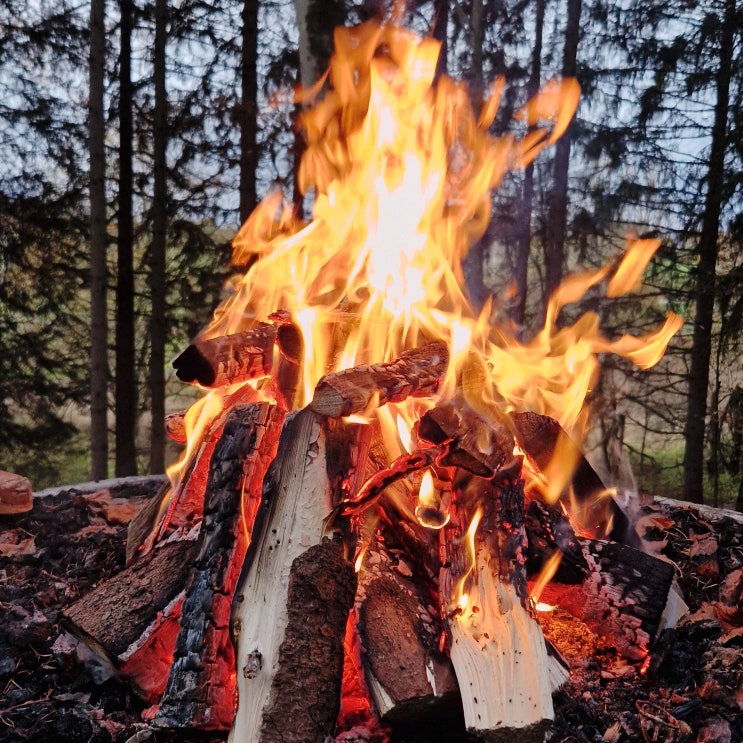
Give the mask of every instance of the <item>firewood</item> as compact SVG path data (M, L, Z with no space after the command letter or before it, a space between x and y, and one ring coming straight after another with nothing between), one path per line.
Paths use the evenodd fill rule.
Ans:
M642 661L647 657L653 642L658 634L669 597L672 593L674 568L672 564L626 545L598 540L579 539L589 571L582 583L570 585L553 582L546 587L542 597L545 602L556 605L580 619L598 635L608 640L626 658L633 661Z
M166 431L170 439L176 443L185 444L187 439L185 425L185 411L179 411L165 415L165 421Z
M260 501L263 477L276 452L283 414L279 409L265 402L233 407L211 459L205 494L203 521L198 539L199 550L186 591L171 671L155 724L177 728L229 729L234 715L234 652L229 633L230 605L248 543L248 530L252 524Z
M489 481L474 477L458 481L453 500L451 522L440 531L443 559L440 580L440 599L449 624L451 657L460 687L467 730L489 740L541 741L553 715L552 698L553 684L564 682L567 677L557 658L550 655L540 628L529 609L524 567L523 480L509 471ZM481 519L470 539L473 552L469 553L466 544L473 517L479 511Z
M555 420L547 416L531 412L523 413L512 413L510 417L513 423L517 442L531 463L540 471L546 472L557 451L564 459L563 467L572 467L572 475L569 479L570 492L565 492L560 496L574 519L580 519L581 526L598 538L608 538L637 546L637 541L626 516L611 497L607 496L606 486L575 443Z
M198 443L189 454L174 485L165 483L155 498L149 502L131 521L128 532L126 558L128 565L145 555L157 544L179 530L183 536L200 522L203 512L204 491L206 487L212 453L220 438L227 415L233 406L255 401L259 395L250 387L244 386L221 401L221 409L206 426Z
M297 742L324 741L333 731L339 707L343 659L343 640L347 616L353 602L356 578L341 541L323 538L323 520L335 503L327 471L326 435L320 416L308 409L288 415L281 434L279 450L265 480L264 494L234 600L232 625L237 651L238 706L230 741Z
M447 444L447 451L439 460L443 466L461 467L481 477L489 478L513 460L514 439L512 434L498 421L486 421L461 400L444 401L423 415L419 423L418 436L435 444Z
M389 402L399 402L410 396L431 396L437 391L446 372L448 361L448 351L444 343L434 342L419 348L404 352L397 360L383 364L363 365L325 376L318 383L310 407L319 414L334 418L364 412L370 405L379 406Z
M172 631L173 616L177 619L189 569L197 550L195 541L181 540L176 542L161 545L146 558L101 584L62 612L60 619L62 626L86 643L94 652L120 670L149 702L153 702L164 689L172 658L175 635ZM136 657L144 658L145 663L137 662Z
M0 515L13 514L26 512L32 509L33 505L33 501L31 483L26 477L5 471L0 470Z
M270 373L272 366L274 344L277 330L276 326L265 323L257 323L255 327L245 332L205 339L198 339L185 349L173 362L177 378L184 382L213 388L264 376Z
M365 679L377 712L383 723L390 724L399 721L419 725L434 717L452 715L459 705L459 690L450 659L439 648L439 639L444 628L438 609L427 595L418 566L397 549L392 553L387 543L391 535L387 529L383 538L379 534L366 551L360 573L356 601L357 631L360 635L361 661L365 670Z

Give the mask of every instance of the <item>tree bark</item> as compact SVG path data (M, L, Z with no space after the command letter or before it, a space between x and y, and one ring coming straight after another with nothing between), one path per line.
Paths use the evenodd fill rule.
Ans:
M107 246L105 184L105 133L104 110L105 42L105 0L92 0L90 14L89 91L90 223L91 341L90 356L91 376L91 427L90 431L91 479L106 479L108 471L107 389L108 383L107 340L108 329L106 299L106 250Z
M717 88L711 147L708 165L707 188L699 249L699 262L696 275L696 301L684 438L685 444L683 494L686 500L703 503L704 446L711 351L720 219L723 197L725 158L727 147L727 121L729 112L736 9L735 0L726 0L723 22L716 83Z
M149 384L151 399L151 422L150 473L164 472L165 464L165 343L167 327L166 304L166 270L167 196L167 167L166 156L167 138L166 47L168 13L166 0L155 0L154 80L155 100L153 147L154 172L151 256L149 284L151 297Z
M137 474L135 437L137 414L137 393L135 373L133 237L132 194L133 187L132 114L131 47L134 7L132 0L120 0L121 23L120 30L121 39L119 80L120 84L119 119L119 171L116 308L115 435L115 473L117 477Z
M549 297L559 284L563 275L568 203L568 177L573 124L571 124L556 145L553 174L553 181L547 223L547 232L545 244L545 306ZM567 0L565 38L562 71L563 78L575 77L577 70L577 51L580 33L581 0Z

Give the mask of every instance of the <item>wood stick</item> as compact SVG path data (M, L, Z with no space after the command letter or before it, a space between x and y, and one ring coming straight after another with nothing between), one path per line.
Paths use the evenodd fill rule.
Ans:
M171 671L155 722L160 725L176 728L229 729L233 722L235 688L233 647L229 635L230 607L236 583L248 545L249 535L261 497L263 477L276 452L284 413L276 407L263 402L233 407L211 459L205 494L203 520L199 536L199 551L187 588Z
M266 476L263 498L237 590L233 610L232 627L237 649L238 709L229 739L235 743L244 741L320 742L332 734L339 707L343 657L343 640L347 615L353 602L355 574L340 540L323 539L323 520L335 503L327 471L326 437L320 416L307 408L287 417L281 436L278 453Z
M265 323L257 323L253 328L245 332L205 339L197 339L180 354L173 362L177 377L182 381L211 388L218 387L268 375L271 371L273 356L273 349L277 331L276 326Z
M420 348L407 351L394 361L383 364L364 365L325 376L318 383L310 406L315 412L331 418L342 417L365 411L371 405L380 406L388 402L399 402L410 396L429 396L436 393L445 374L448 362L448 350L442 342L434 342Z

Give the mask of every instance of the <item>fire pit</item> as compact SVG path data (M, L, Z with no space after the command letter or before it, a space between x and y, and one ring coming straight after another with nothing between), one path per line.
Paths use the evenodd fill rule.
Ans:
M300 115L309 143L300 168L301 187L314 195L313 218L307 225L294 222L277 195L266 199L235 237L235 262L252 265L206 330L174 363L179 378L209 390L184 416L171 417L169 431L186 446L166 485L140 509L127 528L126 567L63 609L62 624L148 704L142 736L164 731L229 731L231 741L535 740L575 724L575 740L589 715L592 687L575 692L575 649L565 638L596 636L591 660L577 662L583 676L613 649L598 678L622 683L646 673L667 674L677 634L667 639L669 656L650 656L651 645L686 612L673 564L644 548L643 540L676 524L660 514L639 533L581 453L580 441L590 415L584 400L598 377L597 353L617 353L646 368L657 362L681 321L674 315L648 337L608 340L590 312L564 328L557 323L560 309L601 284L610 298L632 291L658 243L638 240L611 266L564 281L549 302L544 327L526 343L508 326L491 324L491 305L476 312L467 301L459 262L487 224L491 190L509 169L523 166L564 131L578 101L574 82L553 83L519 114L531 128L523 139L487 135L498 106L498 85L476 118L461 86L446 77L434 81L438 45L404 30L371 22L354 29L338 29L324 96ZM612 720L600 734L610 741L639 729L648 740L680 740L692 732L678 708L644 694L643 707ZM727 642L741 589L734 576L727 586ZM555 697L582 722L556 721ZM540 599L571 613L538 611Z

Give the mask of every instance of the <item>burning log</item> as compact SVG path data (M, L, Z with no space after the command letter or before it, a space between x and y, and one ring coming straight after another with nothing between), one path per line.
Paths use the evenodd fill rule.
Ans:
M511 740L536 741L542 739L554 715L551 692L567 679L567 674L559 659L549 654L541 629L531 612L526 588L523 479L512 470L505 470L490 481L468 476L456 486L451 508L451 521L441 531L442 567L440 577L440 598L442 609L448 619L450 635L450 653L461 691L466 727L470 731L492 741L507 735Z
M421 397L433 395L438 389L447 367L449 355L444 343L434 342L417 349L406 351L397 360L383 364L363 365L325 376L318 383L310 407L320 415L335 418L363 412L371 405L379 406L389 402L399 402L410 396Z
M31 510L33 506L32 490L30 481L25 477L12 473L0 470L0 515L22 513Z
M276 326L266 323L259 323L253 328L244 332L213 338L196 340L172 362L179 380L186 382L213 388L264 376L270 373L272 367L273 351L277 330Z
M598 635L610 641L625 658L634 661L642 661L648 656L652 643L658 634L669 597L672 593L674 568L672 564L622 544L597 540L580 539L581 544L588 568L588 575L580 584L569 585L553 582L547 585L541 597L548 603L556 605L580 619Z
M299 741L322 741L333 732L339 706L343 659L343 640L347 616L352 605L355 588L355 574L340 540L323 538L323 519L334 505L327 458L327 434L319 416L308 408L288 416L281 434L278 454L267 474L263 498L235 597L232 626L237 649L238 707L230 741Z
M136 690L151 704L157 700L165 687L173 655L184 588L197 547L195 541L182 540L161 545L146 558L99 585L95 589L63 611L60 619L62 626L84 642L98 656L116 667L124 677L129 678Z
M204 504L204 517L199 536L199 549L187 587L171 671L156 720L158 724L179 728L230 729L234 714L234 652L229 633L230 607L238 575L247 549L249 537L245 525L252 525L260 501L263 477L276 451L283 412L265 402L234 407L225 424L222 435L211 459Z

